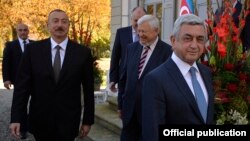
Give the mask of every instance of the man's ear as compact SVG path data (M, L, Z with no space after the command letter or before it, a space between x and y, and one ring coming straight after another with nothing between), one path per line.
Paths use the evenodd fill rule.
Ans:
M172 49L173 51L175 46L176 40L176 39L174 35L171 35L170 38Z
M176 40L174 36L172 34L170 37L171 44L174 45Z
M49 29L49 25L47 21L45 29L46 28L48 31Z

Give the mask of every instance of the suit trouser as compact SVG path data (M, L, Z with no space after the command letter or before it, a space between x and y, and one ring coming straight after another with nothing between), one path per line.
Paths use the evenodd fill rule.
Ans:
M22 133L26 133L27 132L29 128L28 123L28 119L27 108L25 114L24 112L20 123L21 124L20 131Z
M56 134L50 135L33 134L36 141L73 141L76 139L73 137L69 137L61 136Z
M132 117L129 123L128 124L124 126L124 124L121 132L120 140L123 141L141 141L141 126L138 120L138 118L136 112L134 112Z

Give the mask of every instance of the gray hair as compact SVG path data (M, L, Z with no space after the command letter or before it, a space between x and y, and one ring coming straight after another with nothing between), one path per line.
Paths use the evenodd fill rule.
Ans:
M173 32L173 36L178 39L179 34L181 26L184 24L191 25L200 25L204 27L204 28L206 32L206 27L204 21L199 17L193 14L187 14L183 15L177 18L177 19L174 24ZM207 40L207 35L206 33L205 40Z
M140 25L144 23L144 22L148 22L151 27L155 29L159 29L159 27L160 27L158 18L152 15L145 15L141 17L137 22L138 25Z

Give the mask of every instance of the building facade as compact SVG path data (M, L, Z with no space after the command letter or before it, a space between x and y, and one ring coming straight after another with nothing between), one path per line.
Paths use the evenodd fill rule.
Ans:
M124 27L130 25L130 10L137 6L141 6L145 8L149 14L151 14L155 15L159 18L161 25L161 32L160 36L162 40L168 43L170 43L169 39L172 31L174 22L177 17L179 16L181 0L111 0L111 46L110 44L111 49L112 49L115 36L117 28ZM194 0L192 1L196 4L194 6L198 14L202 19L206 19L207 17L207 0ZM213 9L215 11L218 7L216 0L211 0ZM222 0L218 0L219 4L221 5ZM243 3L245 1L243 0L239 0Z

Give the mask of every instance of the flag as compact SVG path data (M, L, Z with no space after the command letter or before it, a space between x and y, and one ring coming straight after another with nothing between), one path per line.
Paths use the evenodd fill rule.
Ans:
M182 15L192 13L193 14L194 13L193 0L181 0L180 13L179 15Z

